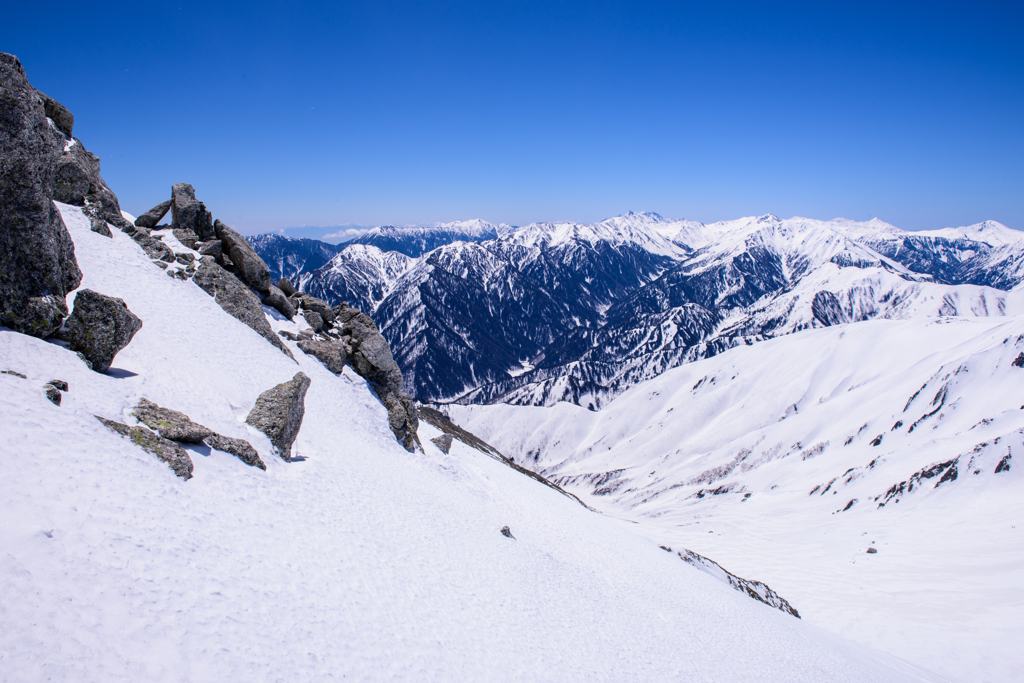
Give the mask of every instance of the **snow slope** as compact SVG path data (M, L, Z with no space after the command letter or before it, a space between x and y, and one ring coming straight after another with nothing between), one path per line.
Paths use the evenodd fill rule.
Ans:
M0 329L0 364L29 378L0 373L0 407L4 437L0 498L0 678L6 681L145 680L149 681L374 680L552 680L881 681L940 680L891 657L864 648L753 601L681 561L624 524L589 510L459 442L448 457L429 444L430 427L424 427L425 454L406 454L387 428L386 411L350 371L338 378L293 346L294 363L223 311L194 284L167 277L122 233L111 240L91 232L78 209L62 206L84 276L82 285L123 299L145 324L106 375L93 373L61 346ZM127 411L142 396L184 413L222 434L250 439L268 465L265 473L220 452L193 446L194 479L177 479L167 466L102 426L93 415L131 422ZM272 457L268 441L242 422L260 393L301 370L312 378L294 463ZM40 386L55 377L71 384L60 408L45 400ZM498 533L509 524L515 541ZM278 330L292 324L274 317Z
M1024 579L1024 473L1019 463L1024 456L1024 318L945 317L931 320L877 320L804 331L730 351L683 366L631 388L597 414L564 402L551 407L449 406L452 418L525 466L544 475L606 513L631 522L659 544L689 549L712 558L740 576L762 580L797 606L805 620L964 681L1013 681L1024 671L1021 583Z

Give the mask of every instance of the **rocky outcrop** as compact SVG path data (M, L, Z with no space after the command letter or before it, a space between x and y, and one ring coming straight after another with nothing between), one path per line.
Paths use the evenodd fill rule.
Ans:
M248 441L230 437L226 437L215 433L205 439L205 443L212 448L218 450L232 454L239 458L244 463L262 470L266 470L266 466L255 449L251 445Z
M254 407L247 417L246 422L267 435L283 460L291 462L291 449L300 428L304 415L304 399L311 381L304 373L299 372L289 381L278 385L262 393L257 400Z
M172 200L168 200L159 204L137 218L134 223L136 226L151 229L155 228L168 212L171 208Z
M53 202L56 159L63 141L63 135L47 121L43 97L30 85L20 61L12 55L0 53L0 323L19 332L43 338L57 330L68 313L64 295L78 287L81 277L70 236Z
M68 343L72 351L81 353L91 365L94 371L106 372L116 354L127 345L142 326L142 321L129 310L123 300L98 293L88 289L82 289L76 294L73 311L60 334L60 338Z
M98 416L94 416L111 431L131 439L138 446L169 465L176 475L186 480L192 478L193 464L187 452L179 445L141 426L129 426Z
M74 120L73 114L68 109L52 98L41 92L39 94L43 101L45 116L53 121L56 128L66 137L70 139L72 135Z
M343 340L347 340L352 349L351 365L359 375L374 385L375 392L388 410L389 425L397 440L410 452L421 446L417 435L418 419L416 405L409 396L401 392L402 374L393 358L388 344L371 319L358 310L343 304L334 310ZM307 299L303 298L304 307Z
M249 442L242 439L223 436L204 426L194 422L183 413L162 407L143 397L134 409L132 415L141 422L164 438L169 440L187 443L204 443L212 448L233 454L245 463L265 470L266 466L255 449Z
M450 450L453 440L452 434L443 434L430 440L431 442L439 448L446 455L450 453Z
M213 297L220 307L234 317L251 328L294 360L291 353L272 329L263 311L261 303L257 296L236 277L219 266L212 257L204 255L192 281Z
M298 348L308 355L312 355L319 360L332 372L336 374L341 374L347 362L351 352L351 348L341 340L326 341L311 339L298 339Z
M131 224L122 215L117 197L100 176L100 159L86 149L78 139L65 140L61 138L57 143L59 155L57 159L54 188L54 199L69 204L92 207L92 214L97 217L122 229L130 228Z
M221 241L223 250L230 258L238 271L238 275L244 282L257 291L264 294L268 292L271 285L270 272L264 261L256 253L245 239L234 230L217 220L214 224L217 239Z
M208 437L214 435L213 431L199 424L195 423L183 413L162 407L142 397L131 415L166 439L189 443L199 443Z
M297 312L291 302L280 288L271 285L264 300L264 304L272 307L279 311L285 318L292 319Z
M202 240L211 239L214 235L214 230L212 216L203 203L197 200L194 189L189 183L179 183L172 186L172 228L190 229Z

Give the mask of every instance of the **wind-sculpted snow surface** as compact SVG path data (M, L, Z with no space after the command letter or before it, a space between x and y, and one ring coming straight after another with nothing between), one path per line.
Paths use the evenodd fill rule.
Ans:
M690 548L744 577L760 579L791 601L806 620L962 680L1013 681L1023 669L1020 583L1024 576L1024 479L1017 464L1024 456L1024 318L960 317L904 320L876 320L805 330L683 365L628 390L596 413L564 402L550 407L508 406L448 406L451 418L516 460L608 514L627 520L662 546Z
M0 402L4 439L0 582L0 678L7 681L179 680L544 680L888 681L939 680L905 663L841 639L745 597L663 551L628 526L596 513L456 440L446 456L428 441L440 433L424 425L425 453L407 453L388 430L386 411L364 382L346 371L340 377L287 342L300 368L190 282L168 277L120 230L111 239L92 232L78 209L63 208L83 275L82 285L122 298L146 323L105 375L90 371L73 353L56 344L0 329L0 358L7 373L0 374ZM195 468L186 482L151 454L103 426L94 415L128 426L142 397L177 410L218 434L248 441L262 456L267 471L248 466L232 454L185 444ZM268 437L243 422L261 394L299 371L311 378L292 463L275 457ZM60 407L48 401L39 387L54 376L70 386ZM273 329L293 333L301 326L265 308Z

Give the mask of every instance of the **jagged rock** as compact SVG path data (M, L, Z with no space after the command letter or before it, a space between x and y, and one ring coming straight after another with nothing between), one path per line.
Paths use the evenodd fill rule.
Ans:
M126 437L130 438L137 446L150 453L169 465L176 475L186 480L192 478L193 464L187 452L177 444L154 433L142 426L128 426L99 416L95 416L99 421L112 431Z
M95 204L91 204L87 203L83 209L83 213L90 221L90 227L91 231L98 233L107 237L112 238L112 234L106 220L100 214L100 208Z
M212 448L218 450L226 452L234 455L248 465L256 467L262 470L266 470L266 466L255 449L251 445L248 441L241 439L226 437L215 433L205 439L205 443Z
M443 434L430 440L445 454L449 454L453 439L452 434Z
M68 109L52 98L41 92L39 94L43 101L45 116L53 121L58 130L67 138L71 138L74 124L74 118L72 113Z
M181 280L188 280L190 271L183 269L172 269L167 271L167 276Z
M56 379L52 379L48 384L52 385L62 392L65 392L69 390L69 386L67 382L62 380Z
M307 310L302 313L304 318L314 332L319 332L323 329L324 321L318 313Z
M180 229L190 229L196 234L198 238L204 240L212 238L214 234L212 216L203 203L196 199L194 188L189 183L179 183L172 186L172 227Z
M223 246L221 240L213 240L204 243L200 247L197 243L197 249L202 256L210 256L216 259L221 258L223 251Z
M64 137L47 122L42 96L29 84L21 63L12 55L0 52L0 264L0 323L22 333L44 338L58 329L67 313L65 295L79 286L82 276L75 257L74 246L59 213L53 203L56 160Z
M237 274L237 269L234 263L226 253L222 253L220 257L217 260L220 265L227 271L233 274Z
M168 268L168 264L166 262L155 260L151 262L158 267L162 269L166 269Z
M246 284L261 293L267 293L271 284L270 272L264 261L256 253L245 239L235 231L218 220L213 224L217 237L222 243L224 252L228 255L238 270L238 274Z
M158 225L171 208L172 200L167 200L154 207L137 218L134 223L137 227L152 229Z
M264 314L260 300L238 278L221 268L212 257L204 255L192 281L198 286L215 298L216 302L228 313L251 328L294 360L291 353L272 329Z
M287 318L292 319L296 312L290 301L280 289L270 284L268 293L264 300L264 303L274 308Z
M325 301L307 294L298 294L303 309L315 312L320 316L325 323L330 324L334 322L336 316L333 310Z
M142 326L142 321L130 311L122 299L104 295L88 289L82 289L76 294L73 310L59 336L69 343L71 350L82 353L91 364L94 371L106 372L116 354L127 345Z
M195 260L195 256L191 253L185 252L183 253L179 253L175 255L175 260L179 263L183 265L187 265L193 263Z
M60 390L52 384L44 384L43 387L44 393L49 400L57 406L61 406L62 395Z
M194 422L183 413L162 407L145 398L141 398L132 413L135 418L167 439L189 443L199 443L215 433L211 430Z
M168 246L159 239L146 234L140 231L133 238L142 248L151 259L162 261L170 263L175 261L175 254Z
M131 227L131 223L123 217L116 195L106 184L101 175L100 159L86 149L79 139L68 139L61 136L55 142L55 150L58 154L56 162L53 197L58 201L79 206L91 205L95 216L122 229Z
M418 418L416 406L409 396L401 392L402 380L401 372L391 353L390 347L371 319L360 311L343 304L337 308L337 319L341 324L341 334L349 336L352 349L351 363L355 371L362 377L375 385L375 391L389 412L389 426L398 440L408 451L413 452L419 443L417 432Z
M291 449L300 428L304 414L304 398L312 380L300 371L289 381L278 385L262 393L257 400L256 404L247 417L246 422L267 435L283 460L291 462Z
M194 249L199 240L195 232L190 229L178 228L172 230L172 234L185 246L190 249Z
M291 297L295 295L296 291L291 281L287 278L282 278L279 282L277 286L287 297Z
M332 373L341 374L351 352L350 347L340 341L332 342L300 339L297 346L306 354L313 356L322 362Z

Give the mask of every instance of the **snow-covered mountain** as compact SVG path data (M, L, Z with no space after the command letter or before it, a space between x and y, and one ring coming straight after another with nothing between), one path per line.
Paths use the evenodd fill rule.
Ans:
M765 566L759 576L798 605L805 620L837 626L848 637L964 680L1014 680L1024 666L1018 643L1024 632L1020 586L1024 569L1024 474L1017 464L1024 455L1024 318L955 317L877 320L812 329L733 350L679 367L631 388L596 413L565 402L550 406L446 406L452 418L524 465L548 477L601 511L632 523L661 546L685 546L742 570Z
M495 239L511 230L510 226L504 224L496 225L477 219L472 220L438 223L432 226L412 227L380 226L373 229L346 244L372 245L384 251L396 251L414 259L438 247L459 241L478 242Z
M297 282L301 275L317 270L327 263L342 250L344 246L336 246L317 240L305 238L298 239L285 237L277 234L262 234L246 238L268 266L275 283L284 277Z
M564 400L597 409L628 387L683 363L796 330L875 318L913 318L946 315L1003 315L1014 312L1005 292L1024 280L1024 242L1016 238L1024 235L991 221L967 228L919 233L906 232L882 221L782 219L768 215L709 224L671 220L652 213L631 213L590 225L541 223L493 230L501 236L488 239L491 225L470 221L471 243L447 223L434 232L444 244L415 258L393 266L382 267L380 252L356 251L301 277L302 288L333 303L347 298L369 309L391 344L406 375L406 389L421 400L546 405ZM379 230L402 243L423 244L424 228ZM415 333L420 328L432 331L425 341Z

